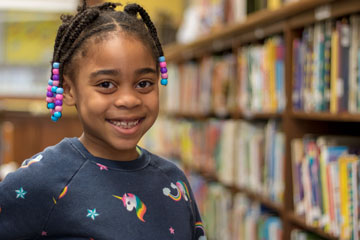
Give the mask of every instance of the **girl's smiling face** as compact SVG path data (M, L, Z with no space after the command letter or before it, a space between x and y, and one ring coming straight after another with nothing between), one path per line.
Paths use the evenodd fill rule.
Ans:
M77 57L75 73L73 81L64 75L64 100L66 104L76 106L84 131L80 139L89 152L98 157L116 160L128 161L137 158L136 146L141 138L153 124L157 117L159 109L158 75L157 64L148 48L137 38L121 32L111 33L99 42L90 39L85 56Z

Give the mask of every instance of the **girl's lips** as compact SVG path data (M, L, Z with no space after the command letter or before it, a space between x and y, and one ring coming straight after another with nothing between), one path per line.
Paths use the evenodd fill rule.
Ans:
M124 120L126 119L120 120L121 119L113 120L107 119L107 123L108 121L118 132L122 134L129 135L134 134L139 128L141 124L145 118L138 118L140 119Z

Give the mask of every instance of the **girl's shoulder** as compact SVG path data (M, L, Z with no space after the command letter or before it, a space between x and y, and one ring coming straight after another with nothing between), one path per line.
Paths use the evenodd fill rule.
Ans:
M172 161L163 157L157 155L145 150L148 155L149 155L150 159L150 166L154 167L156 169L163 174L164 174L171 179L181 179L185 180L186 178L184 173L181 169L181 168L180 164L175 161Z
M46 168L46 167L50 167L54 165L58 168L62 165L67 165L76 163L75 159L81 159L83 158L80 152L78 152L76 148L72 143L74 139L70 138L65 138L57 144L52 146L47 147L41 152L36 154L30 158L23 161L20 168L27 168L31 165L37 163L36 165L42 166ZM37 168L41 169L40 167Z
M41 152L28 159L26 159L16 171L8 174L1 183L0 187L11 186L25 186L37 193L49 191L51 189L58 191L66 182L81 166L84 161L81 156L71 145L70 139L64 139L56 145L48 147Z

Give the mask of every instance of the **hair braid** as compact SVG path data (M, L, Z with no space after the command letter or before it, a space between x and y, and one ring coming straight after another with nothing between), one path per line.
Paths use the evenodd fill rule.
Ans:
M110 24L106 25L103 25L93 29L89 32L87 33L80 39L68 50L66 54L61 57L61 62L67 63L71 57L74 53L84 41L93 35L100 32L105 31L110 31L115 29L115 24Z
M137 13L139 13L143 21L147 27L154 41L158 51L159 55L159 56L163 56L163 50L159 39L157 33L157 31L154 25L145 9L140 6L141 5L135 4L127 4L129 5L125 6L124 11L131 15L136 17Z

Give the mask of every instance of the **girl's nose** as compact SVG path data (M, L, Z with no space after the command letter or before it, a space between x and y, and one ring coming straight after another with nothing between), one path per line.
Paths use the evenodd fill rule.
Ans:
M135 108L141 105L142 101L137 95L138 94L133 91L122 91L118 93L116 99L114 103L117 108L125 108L130 109Z

